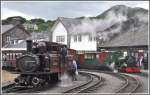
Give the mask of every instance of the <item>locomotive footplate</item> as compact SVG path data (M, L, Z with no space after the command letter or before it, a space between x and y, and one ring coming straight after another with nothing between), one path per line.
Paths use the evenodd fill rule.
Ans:
M33 88L35 86L27 86L15 85L15 87L24 88Z
M28 72L12 72L12 74L21 74L34 75L40 75L49 74L53 74L53 72L30 72L32 73Z

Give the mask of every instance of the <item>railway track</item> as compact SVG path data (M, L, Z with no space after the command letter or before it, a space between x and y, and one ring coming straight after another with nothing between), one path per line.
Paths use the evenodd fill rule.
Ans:
M14 92L18 90L21 90L21 88L17 87L16 86L14 82L10 82L8 83L2 87L2 92L4 93L8 93L12 91Z
M27 93L40 92L40 91L48 89L57 84L58 83L52 83L48 85L43 85L45 86L35 88L29 87L24 87L18 86L13 82L9 83L8 84L3 86L2 88L2 92L5 93ZM85 76L86 76L88 81L86 83L82 84L82 86L87 84L93 81L93 77L89 74L83 72L79 72L80 75Z
M138 88L140 85L140 81L136 78L125 74L121 74L121 76L123 76L126 81L125 85L124 85L115 92L117 93L135 93Z
M91 93L92 92L102 85L103 84L102 80L103 81L102 77L98 75L94 74L87 72L89 73L85 72L80 72L80 73L88 75L90 78L87 82L80 85L76 87L75 87L63 92L64 93Z
M116 89L115 93L136 93L136 90L141 86L140 81L136 78L132 76L128 75L125 73L116 73L104 71L92 70L83 70L86 71L95 72L109 74L119 78L120 79L124 81L124 83L120 86L122 87L120 87L117 89Z
M29 89L31 87L26 88L28 87L24 87L18 86L13 82L10 84L8 84L2 87L2 92L5 93L11 93L19 91L23 91L24 89L24 91Z
M100 89L100 86L102 86L104 82L104 78L99 75L100 74L96 74L93 72L100 73L109 74L118 78L122 80L123 82L120 87L114 90L114 93L136 93L136 89L137 91L140 85L140 81L136 78L132 76L128 75L125 73L116 73L104 71L92 70L81 70L79 73L79 74L87 77L87 81L83 83L80 85L74 87L63 92L64 93L93 93L91 92L98 90L96 89ZM44 89L48 89L49 87L48 85L44 87L36 88L32 89L14 86L16 85L14 83L10 83L10 84L3 86L2 89L3 93L14 93L12 92L21 93L27 93L41 91Z
M12 84L8 84L8 85L2 87L2 92L5 93L31 93L44 90L47 89L48 89L56 83L54 82L55 83L44 85L44 86L33 88L35 87L30 86L26 87L22 86L17 86L14 82L12 86Z

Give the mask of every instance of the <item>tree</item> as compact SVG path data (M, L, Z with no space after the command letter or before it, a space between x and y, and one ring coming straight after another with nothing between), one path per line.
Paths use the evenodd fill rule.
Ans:
M20 16L14 16L12 17L8 17L7 19L3 20L2 21L2 25L10 24L14 22L15 19L19 19L21 24L25 23L26 21L26 19Z
M45 21L45 20L40 18L36 19L32 19L30 20L32 24L33 23L38 25L46 22Z
M54 24L56 20L53 21L49 20L46 22L48 26L48 28L51 28Z
M19 19L21 24L25 23L26 21L26 19L20 16L12 16L14 17L9 17L5 20L9 23L12 23L16 18Z

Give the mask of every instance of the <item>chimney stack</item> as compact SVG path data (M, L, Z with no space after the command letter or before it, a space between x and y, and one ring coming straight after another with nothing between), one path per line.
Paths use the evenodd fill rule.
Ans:
M32 43L33 45L32 40L26 40L27 44L27 52L32 52Z

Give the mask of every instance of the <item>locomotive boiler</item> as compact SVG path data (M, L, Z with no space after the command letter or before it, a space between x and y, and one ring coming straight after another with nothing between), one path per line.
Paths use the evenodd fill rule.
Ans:
M18 58L17 57L16 66L17 72L15 73L20 74L15 80L14 80L17 85L21 86L32 87L36 87L41 86L54 81L58 81L62 73L64 73L65 70L67 65L66 64L70 61L72 61L72 55L70 55L68 54L65 58L66 62L64 63L61 61L62 59L60 52L61 48L65 46L65 45L60 44L56 43L43 41L41 42L34 42L34 44L31 40L27 40L27 53Z

